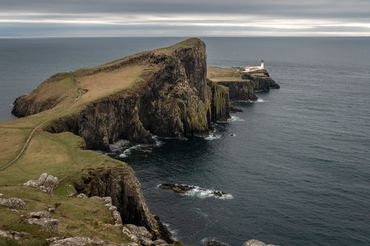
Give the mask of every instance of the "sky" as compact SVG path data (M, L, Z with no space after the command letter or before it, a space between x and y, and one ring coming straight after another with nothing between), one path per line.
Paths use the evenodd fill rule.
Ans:
M254 36L370 36L370 0L181 0L39 0L0 0L0 38L13 37L95 37L130 36Z

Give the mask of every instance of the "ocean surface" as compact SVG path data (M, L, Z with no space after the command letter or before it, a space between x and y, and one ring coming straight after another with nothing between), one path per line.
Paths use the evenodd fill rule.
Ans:
M282 89L259 95L260 101L253 103L241 102L236 105L244 111L233 115L233 120L228 124L215 125L216 133L212 138L185 141L163 140L160 147L152 148L135 147L120 156L134 168L140 180L150 209L166 223L178 239L189 245L201 245L205 239L217 239L233 246L241 245L243 241L254 238L270 243L288 246L351 245L361 246L370 245L370 38L204 38L207 44L209 65L222 66L240 66L256 64L263 58L271 75L280 85ZM11 119L11 105L15 97L27 93L54 73L95 65L143 50L169 45L182 38L75 38L71 39L0 39L0 120ZM162 183L181 183L199 186L203 188L221 190L232 195L228 199L218 199L203 191L182 195L156 188Z

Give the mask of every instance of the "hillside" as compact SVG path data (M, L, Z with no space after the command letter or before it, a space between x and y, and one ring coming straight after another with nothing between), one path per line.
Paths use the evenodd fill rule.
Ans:
M122 233L122 226L115 226L114 216L104 205L104 201L97 199L76 197L78 193L82 192L89 196L111 197L113 204L121 214L123 224L132 224L145 227L151 234L151 240L163 239L169 243L173 242L170 234L156 217L150 213L141 192L139 183L132 169L125 164L88 149L106 149L118 139L125 138L140 142L152 142L152 135L166 135L182 137L206 133L212 118L212 112L219 113L225 111L226 118L228 98L226 94L212 92L225 90L206 81L205 44L197 39L191 39L167 48L144 52L92 68L82 69L72 72L56 74L42 83L28 95L17 98L14 105L13 113L22 118L0 123L0 135L3 141L0 147L0 191L4 204L12 197L22 199L26 205L22 208L15 208L0 206L0 230L26 233L20 240L0 238L0 242L27 245L39 245L46 244L46 239L52 237L73 238L78 236L118 243L135 241L135 233ZM58 185L51 196L35 188L22 186L26 181L38 178L43 172L58 178ZM52 218L58 220L58 230L51 230L39 225L27 223L31 212L45 211L53 207ZM219 97L225 96L221 104L213 105L216 93ZM225 107L221 111L218 107Z

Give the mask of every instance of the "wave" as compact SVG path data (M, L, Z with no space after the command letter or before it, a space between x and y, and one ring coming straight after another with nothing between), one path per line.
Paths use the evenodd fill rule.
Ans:
M198 186L193 186L193 189L190 190L185 193L184 194L184 195L197 197L202 199L209 198L214 198L218 199L225 200L233 199L233 196L230 194L225 193L221 191L217 190L208 189L202 188Z
M219 134L212 133L210 134L206 137L203 139L210 141L218 139L220 139L222 136Z
M256 102L261 103L266 102L264 99L260 98L258 98Z
M138 150L143 146L140 144L136 145L135 145L129 148L124 150L119 156L121 158L127 158L130 153L131 155L132 150Z
M212 197L213 198L224 200L233 199L233 196L220 190L217 190L202 188L198 186L193 185L181 184L177 184L163 183L165 184L160 184L158 187L165 190L171 190L182 195L189 196L197 197L203 199Z
M201 240L201 244L204 245L210 245L209 242L216 242L215 245L228 245L226 246L230 245L226 243L218 240L217 238L210 238L206 237L202 239Z
M240 117L233 115L232 114L230 119L228 119L228 122L244 122L245 120L240 118Z

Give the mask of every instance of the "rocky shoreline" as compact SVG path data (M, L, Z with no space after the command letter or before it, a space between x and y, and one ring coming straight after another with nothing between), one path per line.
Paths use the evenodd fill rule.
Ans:
M271 89L276 89L280 88L276 82L272 80L266 70L247 74L239 72L237 79L227 80L207 78L206 46L200 39L190 39L168 48L144 52L86 71L76 71L67 75L59 74L53 76L28 95L19 97L15 100L12 112L15 116L22 117L33 115L60 107L65 103L72 101L72 105L89 93L88 89L81 87L81 81L86 77L91 77L114 73L131 66L142 66L147 68L142 74L138 83L131 88L117 91L94 100L63 116L54 117L43 129L52 133L71 132L83 138L84 142L83 148L94 150L110 151L111 145L123 139L136 143L154 144L156 136L166 138L189 138L208 135L214 122L225 122L230 118L231 104L231 100L257 100L256 92L267 92ZM155 240L164 240L167 245L175 242L170 233L155 215L151 214L147 206L134 171L129 167L118 168L105 167L81 171L81 179L74 183L74 187L77 193L87 197L110 197L112 204L119 213L123 225L127 224L145 228L151 236L146 236L148 244L141 241L136 241L137 245L153 245ZM65 79L71 77L76 85L77 97L69 99L69 95L47 96L43 93L44 88ZM195 187L168 185L163 187L179 192L186 192ZM227 193L216 191L215 196L223 196ZM50 245L59 245L57 239Z

